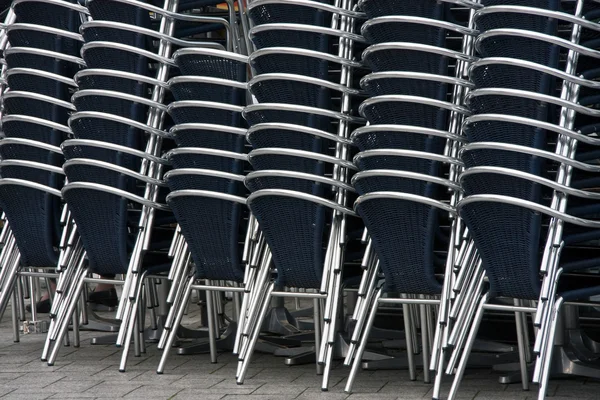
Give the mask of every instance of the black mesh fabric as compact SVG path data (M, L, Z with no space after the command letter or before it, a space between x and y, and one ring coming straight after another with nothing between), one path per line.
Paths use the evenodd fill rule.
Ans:
M268 73L284 73L302 75L327 80L329 71L329 62L318 57L312 57L300 54L277 53L261 54L261 55L252 59L251 64L257 75Z
M266 176L246 178L245 183L249 190L253 192L264 189L281 189L297 191L322 197L324 194L331 193L331 190L326 192L327 185L309 180L303 179L271 175L270 175Z
M129 169L133 171L139 171L141 166L141 158L125 153L99 147L81 145L75 146L63 146L63 154L67 160L79 158L84 158L107 162L108 163L118 165Z
M539 268L539 247L541 220L541 215L529 210L511 205L495 203L476 203L464 206L461 211L461 216L465 221L474 240L483 262L493 295L535 300L539 298L540 289Z
M245 139L243 135L234 134L220 131L205 129L182 129L174 132L174 139L178 147L196 147L216 149L241 153L244 151Z
M127 201L117 196L103 192L87 189L71 189L64 192L63 196L67 203L77 225L92 271L100 275L122 274L127 272L128 264L128 253L127 244L128 240L127 209Z
M101 68L134 73L145 76L149 76L149 64L154 62L144 56L129 51L107 47L93 47L85 49L82 55L89 69L90 68Z
M60 212L60 199L54 196L38 190L17 185L0 185L0 207L6 215L21 255L21 264L36 267L54 267L59 259L56 249L58 242L55 230L55 215Z
M385 156L376 156L356 157L355 162L356 166L362 171L366 170L383 169L401 170L426 174L436 176L440 174L441 167L440 162L427 159L413 157L392 155L387 155Z
M25 47L43 49L73 56L78 56L81 48L82 42L78 40L63 36L60 36L53 33L42 32L38 30L22 29L13 29L7 33L9 42L12 47Z
M193 174L183 174L179 175L171 175L168 179L168 184L171 191L184 190L204 190L235 195L241 196L244 191L242 182L216 176L201 175Z
M5 52L5 58L8 68L34 68L48 72L55 73L62 76L72 77L80 68L78 64L68 61L58 59L40 54L33 54L14 51L16 52Z
M20 121L3 121L2 129L6 137L22 138L27 139L34 140L56 146L60 146L66 135L62 132L57 131L38 124Z
M328 117L305 112L292 110L264 109L255 109L253 110L246 110L244 114L246 121L251 125L262 123L276 122L294 124L319 129L330 132L332 120Z
M21 23L25 23L48 26L67 31L77 31L77 28L81 21L79 13L68 8L55 4L31 1L27 2L18 3L14 5L14 11L17 18L16 22Z
M362 151L374 149L404 149L409 150L424 151L438 154L442 154L446 143L446 139L436 136L430 136L408 132L401 132L381 130L382 131L369 131L353 137L353 143Z
M78 111L94 111L107 113L127 118L141 122L145 122L149 107L144 104L126 99L115 97L119 94L115 94L107 96L97 95L89 95L79 96L73 99L73 103Z
M226 84L219 84L188 81L177 83L171 83L170 88L171 92L176 101L189 100L197 100L218 102L226 104L237 105L241 106L245 104L246 90L230 86Z
M22 160L44 163L55 166L61 166L63 159L62 155L28 145L12 143L10 145L0 140L0 159L7 160L9 159Z
M324 258L324 229L329 212L324 207L308 201L288 197L270 196L263 196L254 199L249 206L254 215L257 219L273 256L273 260L277 270L278 284L290 287L305 288L320 288ZM294 229L289 229L292 220Z
M80 164L65 164L63 168L70 182L90 182L127 191L131 193L143 196L143 192L144 186L141 186L140 189L136 190L136 185L137 181L133 178L129 176L123 175L118 172L92 165Z
M405 42L422 44L446 48L445 41L448 31L441 28L420 23L412 23L411 22L380 22L366 27L362 30L362 34L368 42L372 44L390 42Z
M175 61L180 70L183 75L189 75L206 76L232 80L240 82L246 81L247 63L240 61L226 58L215 55L192 54L179 54L175 57Z
M446 109L442 109L437 107L416 102L392 101L381 101L373 104L366 105L362 108L364 116L372 124L391 124L410 125L428 128L446 130L447 122L448 113Z
M433 81L410 78L380 78L365 81L361 86L370 96L389 95L408 95L432 98L439 100L445 100L448 90L448 85L444 83L433 80Z
M293 23L310 25L325 26L330 25L332 16L329 12L306 6L291 4L286 4L282 2L273 4L266 4L254 7L248 10L248 14L253 23L256 25L271 23ZM329 0L323 0L318 2L331 5L333 2Z
M7 76L7 83L11 90L16 91L24 91L31 92L53 97L61 100L68 101L70 100L70 90L73 86L58 81L54 79L28 73L24 74L18 73L20 74L12 74Z
M275 102L280 103L295 104L326 109L331 109L331 94L329 89L324 87L313 84L290 80L278 79L271 79L257 82L251 86L251 92L257 99L259 103L264 103Z
M392 48L373 49L363 56L363 61L373 72L392 71L407 71L443 75L447 75L449 61L448 57L441 56L437 54L425 51Z
M124 23L149 29L151 26L150 12L131 4L106 0L93 0L86 3L91 16L95 20L105 20Z
M254 149L273 147L278 147L309 151L317 153L323 153L333 155L333 151L330 152L325 139L305 133L301 131L292 131L284 129L270 128L253 131L248 134L248 140Z
M227 157L203 154L183 153L181 154L172 154L170 157L174 168L190 168L207 169L240 174L243 172L243 161Z
M255 155L251 153L250 161L254 170L271 170L276 169L293 171L313 174L318 175L323 175L325 170L325 163L309 158L304 157L276 154Z
M391 199L372 199L358 204L355 209L363 219L368 230L382 270L385 277L386 290L401 293L435 295L441 293L441 285L435 277L434 262L434 235L431 234L439 228L439 211L427 205L408 201Z
M223 125L228 126L239 127L242 121L241 112L211 107L210 105L195 105L191 106L179 106L171 108L169 112L176 124L193 123L203 123Z
M99 75L84 75L77 78L77 82L80 90L89 89L111 90L143 97L149 97L149 87L146 83L129 79L121 78L115 76Z
M362 9L367 15L368 19L382 16L391 15L403 15L421 17L435 19L443 19L444 7L444 3L433 0L417 1L419 2L396 0L366 0L361 3Z
M257 49L272 47L290 47L299 48L329 53L330 51L330 42L338 42L324 34L306 31L279 29L269 29L255 34L252 39L254 44Z
M18 96L11 97L5 97L3 100L5 115L17 114L30 116L39 118L58 123L66 126L69 115L68 116L69 109L46 101Z
M223 200L196 196L170 198L169 204L173 210L192 256L196 266L196 273L198 278L242 282L244 277L244 267L241 262L240 246L238 242L240 232L241 204Z
M62 187L63 178L62 174L58 174L39 169L21 165L0 164L0 176L3 178L10 178L19 179L44 185L56 188Z
M398 177L381 175L377 175L354 180L353 185L358 193L361 195L373 192L383 191L407 193L423 196L431 198L436 198L440 190L440 185L417 179L413 179Z
M137 149L142 151L141 144L141 138L143 132L126 124L106 119L92 118L78 118L71 121L71 127L76 138L83 139L99 140Z

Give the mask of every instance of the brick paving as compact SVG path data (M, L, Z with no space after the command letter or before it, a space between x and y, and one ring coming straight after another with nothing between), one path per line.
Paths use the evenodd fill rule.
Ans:
M285 366L282 359L269 355L256 354L244 385L235 385L236 358L229 354L220 354L217 364L211 364L208 355L181 356L172 353L164 375L154 373L161 354L152 343L148 345L147 352L140 357L130 356L127 373L117 372L121 352L113 345L91 345L89 339L104 334L96 332L81 332L81 348L63 347L54 367L49 367L39 360L45 336L41 334L21 335L21 343L13 343L9 310L0 325L0 399L113 399L118 398L133 399L266 400L365 400L378 399L387 400L430 399L432 386L421 381L410 382L406 371L362 371L359 375L352 395L345 394L343 389L349 369L338 364L332 372L330 391L320 392L320 377L316 376L314 365ZM522 392L520 385L500 385L497 376L487 371L468 371L463 381L459 399L484 400L516 400L537 399L536 385L528 392ZM580 379L552 381L548 397L555 400L600 399L600 381ZM445 389L450 380L448 376Z

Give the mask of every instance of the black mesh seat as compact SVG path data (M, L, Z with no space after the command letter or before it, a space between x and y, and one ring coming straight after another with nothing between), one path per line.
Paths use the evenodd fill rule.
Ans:
M189 75L204 76L225 79L241 82L246 82L248 57L229 52L209 49L182 49L173 54L174 61L183 75Z
M434 264L435 237L432 233L439 229L440 219L442 212L441 208L401 198L395 198L390 192L375 192L370 195L360 197L355 204L356 211L363 219L368 230L382 270L385 278L386 290L392 292L434 295L439 294L442 288L441 281L435 276L436 270Z
M134 73L118 75L112 70L100 69L87 69L82 71L75 76L76 81L80 90L94 89L115 91L141 97L148 98L149 90L150 86L156 81L143 75L138 75Z
M201 124L181 124L174 127L170 132L178 147L193 147L210 148L241 153L244 152L246 130L239 128L221 125Z
M5 160L13 159L11 160L29 161L46 164L52 166L60 167L64 159L62 154L60 148L30 139L18 138L9 138L0 139L0 159ZM33 182L38 180L34 177ZM43 181L39 183L45 184Z
M262 170L249 173L246 177L245 182L246 187L252 192L268 189L280 189L300 192L333 200L334 194L333 188L341 188L354 192L351 186L343 184L333 179L322 176L287 170Z
M442 50L436 52L434 48L424 47L410 43L406 44L396 43L384 43L370 46L363 52L362 59L363 63L374 72L389 71L404 71L424 73L440 75L447 75L450 58L460 57L462 55Z
M414 151L401 149L396 150L392 149L376 149L358 153L354 158L354 162L358 169L362 171L381 169L399 170L425 174L431 176L440 176L443 170L441 164L446 163L451 163L457 165L461 165L460 160L437 155L427 152Z
M448 84L440 80L438 75L429 75L420 77L413 74L401 73L396 74L393 72L389 71L387 72L370 74L361 80L361 86L370 96L391 95L405 95L425 97L440 100L445 100L448 92Z
M82 56L89 68L96 68L109 69L126 72L129 72L145 76L149 75L149 64L156 62L155 59L150 57L150 53L144 53L140 51L136 51L137 47L120 47L109 42L91 42L83 46L82 51Z
M277 25L271 27L268 25L262 25L259 30L255 29L250 34L256 49L262 49L272 47L283 47L298 48L328 53L332 52L330 48L331 43L337 42L336 38L330 35L316 31L311 31L310 26L306 26L306 30L294 29L286 29L285 26Z
M428 24L424 21L412 22L400 20L396 21L391 17L379 19L372 19L366 22L360 31L367 41L372 44L390 42L408 42L440 47L446 47L445 41L447 35L451 30Z
M168 110L169 114L177 124L192 123L202 123L215 124L236 127L240 127L242 122L242 115L243 107L209 101L178 101L170 104Z
M353 170L355 168L353 164L338 158L331 156L324 155L324 154L286 148L263 148L254 150L249 153L249 160L255 170L286 170L311 174L322 176L327 173L330 173L333 165L341 165Z
M93 90L80 90L71 98L78 112L87 111L93 111L106 113L131 119L140 122L144 122L147 118L147 113L150 108L166 111L166 107L159 103L152 102L141 97L128 95L115 91Z
M174 78L169 81L169 87L176 101L189 100L211 101L221 103L242 106L246 104L246 85L238 82L216 78L183 76Z
M111 114L103 114L101 119L100 117L76 114L70 119L70 126L73 131L75 138L83 139L100 140L107 142L129 147L135 149L141 150L142 140L145 134L141 129L128 123L109 119Z
M112 167L113 164L106 163L102 160L77 158L68 160L63 166L66 175L70 183L79 182L88 182L118 189L122 189L139 196L143 196L145 187L142 180L138 180L133 175L137 172L129 170L129 174L123 172L128 168L119 169Z
M139 171L145 154L136 153L131 146L127 146L121 147L112 145L112 146L107 145L105 141L95 141L74 139L66 141L61 146L66 160L88 159L100 161L126 168L132 171Z
M455 189L459 189L457 185L450 186L450 183L441 179L435 180L431 179L431 175L404 175L403 171L393 170L369 170L369 171L356 174L353 178L352 183L359 195L362 195L374 192L389 192L408 193L435 199L439 200L439 196L445 188L451 187Z
M196 268L196 276L200 279L223 280L227 281L242 282L244 278L244 266L241 259L241 246L239 240L244 229L245 225L242 218L245 199L241 197L227 196L200 191L188 191L180 192L174 191L168 197L168 203L172 208L193 258Z

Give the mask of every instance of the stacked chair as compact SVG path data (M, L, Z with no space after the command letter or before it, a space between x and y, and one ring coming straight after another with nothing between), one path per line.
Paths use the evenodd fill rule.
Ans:
M489 283L475 290L476 313L473 321L457 320L456 325L470 326L464 349L455 349L461 356L449 398L455 398L484 310L504 310L523 315L518 325L523 380L528 381L526 361L530 346L525 336L525 314L535 313L534 325L537 329L534 351L536 358L533 380L540 384L538 399L545 398L550 377L555 336L563 307L568 302L586 300L600 291L597 280L587 271L600 265L596 241L600 234L597 210L598 199L596 173L600 172L597 159L599 141L596 135L600 114L597 108L599 43L598 4L593 2L566 2L547 0L520 2L497 0L483 0L484 7L474 15L475 24L480 33L475 44L480 59L471 66L470 77L475 87L466 98L473 115L465 120L464 132L469 142L460 153L466 168L460 178L465 195L457 207L477 248L481 261L478 265L485 273Z
M458 158L458 151L463 141L460 132L461 121L470 114L462 104L465 94L472 85L466 78L467 67L473 61L472 42L477 32L470 26L472 12L479 7L477 3L465 1L421 1L417 2L366 0L360 4L368 18L360 31L370 45L362 54L363 63L372 71L361 80L360 85L369 97L360 106L359 112L369 124L352 132L352 140L359 150L353 161L360 171L352 179L352 184L360 196L354 204L355 211L363 218L370 241L363 260L364 271L354 314L356 325L345 363L352 366L345 390L350 393L380 304L402 304L410 379L416 379L414 354L421 348L425 382L430 382L430 370L436 373L434 397L438 399L444 360L442 346L448 328L449 288L453 279L455 250L460 242L461 225L457 223L455 206L462 192L456 176L463 164ZM420 326L421 345L415 341ZM438 312L436 326L434 309Z
M353 191L349 183L354 166L350 161L351 153L349 133L361 120L353 113L353 99L359 92L351 87L354 69L361 65L353 59L354 42L363 40L355 31L362 14L356 11L354 2L304 1L257 0L249 2L247 11L251 24L250 35L256 49L251 54L249 60L253 75L247 86L256 101L244 109L244 116L249 125L248 138L253 150L248 155L253 171L244 178L250 193L248 205L258 224L258 233L252 236L255 259L259 265L250 272L255 279L244 294L243 303L248 305L241 317L241 337L234 352L240 355L236 381L242 384L272 297L298 297L314 299L314 324L316 359L323 374L322 389L327 390L335 343L338 337L342 284L346 277L343 273L350 222L346 217L354 214L347 206Z
M8 16L2 42L4 54L3 78L7 87L3 94L2 126L4 137L0 142L0 206L4 213L5 221L1 238L4 246L0 255L0 316L4 311L12 294L13 320L17 342L19 331L16 324L19 313L24 320L23 296L27 287L31 301L32 319L36 320L36 297L33 292L39 276L50 277L52 271L37 273L32 271L58 269L59 253L64 247L62 186L66 180L62 168L64 158L60 146L71 133L68 124L69 114L75 110L69 99L77 85L72 77L85 64L79 55L83 40L78 30L87 10L75 2L62 1L14 1ZM19 278L29 274L24 288Z
M217 362L217 339L221 337L222 327L232 338L236 329L235 322L226 327L220 317L221 292L235 292L234 320L238 318L241 305L240 292L244 290L246 234L249 216L246 205L247 191L244 185L244 175L248 169L245 122L242 115L246 100L246 86L248 67L247 56L228 51L209 49L181 49L173 55L181 75L169 80L169 88L175 100L167 108L175 124L169 131L178 146L166 155L173 168L164 175L171 191L166 200L177 218L181 235L174 240L175 256L171 273L173 284L168 300L172 304L159 345L164 350L158 369L162 373L184 312L187 307L192 290L205 290L211 360Z
M57 287L60 301L54 301L51 313L51 325L42 356L51 366L55 361L62 338L67 334L71 315L74 319L73 327L78 327L78 302L86 296L85 283L112 283L124 285L116 316L121 323L115 343L123 348L120 370L125 371L130 344L134 342L135 355L139 355L145 349L144 320L146 306L155 307L157 299L152 277L165 277L171 266L169 251L176 221L165 202L168 189L162 178L169 162L160 156L174 144L168 130L167 108L164 104L168 87L167 82L176 65L171 58L172 52L178 48L194 46L223 48L223 40L184 39L225 29L227 39L232 36L230 22L224 18L177 13L201 6L208 2L165 2L163 7L133 0L95 0L87 3L91 19L82 24L82 33L85 43L80 51L88 67L75 76L79 89L72 97L76 112L68 119L74 138L63 143L62 148L67 160L63 167L69 183L61 190L69 208L69 223L74 228L67 241L69 266L61 275ZM86 323L85 307L82 307L82 324ZM155 313L152 314L151 326L156 329ZM232 46L234 41L226 39L226 46ZM101 275L104 279L92 278L91 274ZM124 279L113 280L118 275Z

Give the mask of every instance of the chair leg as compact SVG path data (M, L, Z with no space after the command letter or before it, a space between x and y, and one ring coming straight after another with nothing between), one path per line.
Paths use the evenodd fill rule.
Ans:
M19 320L17 300L17 291L14 287L13 289L11 305L12 318L13 334L13 341L16 343L20 341L19 324Z
M471 351L476 338L477 333L484 314L484 307L487 302L489 295L485 294L481 299L478 305L474 320L472 324L462 353L462 357L459 362L453 382L449 393L448 400L454 400L456 397L460 383L464 374Z
M409 304L403 304L403 315L405 331L406 341L406 347L408 362L409 379L412 381L416 381L416 376L415 349L412 332L413 328L412 314L411 313Z
M175 316L175 320L172 329L168 333L161 358L157 370L157 374L161 374L164 372L165 366L175 338L185 310L185 306L189 298L192 291L192 285L194 281L194 276L188 278L184 294L182 301L177 304L179 305L172 305L178 309L173 311L176 312Z
M524 332L527 328L527 326L523 324L523 313L519 312L515 312L515 318L516 326L520 368L521 370L522 387L525 391L529 390L529 378L527 366L527 359L526 352L528 352L529 343L526 341L525 332ZM515 299L515 305L519 307L522 303L518 300Z
M244 357L238 360L239 367L239 373L236 378L237 384L243 384L251 359L253 352L255 346L259 336L262 324L267 313L274 288L274 284L272 281L268 287L262 304L261 305L258 317L256 321L255 327L249 339L247 349L239 355Z
M367 345L370 331L374 323L379 303L379 299L382 297L383 288L379 288L376 293L371 305L371 307L369 315L363 330L364 333L359 341L359 346L353 361L351 370L349 374L345 388L345 393L351 393L353 384L361 364L363 355Z
M430 383L430 375L429 366L430 350L427 318L426 305L419 305L421 326L422 357L423 361L423 379L424 383Z
M211 291L206 291L207 307L207 316L208 322L209 340L209 344L211 363L217 363L216 332L217 328L215 325L215 317L216 311L215 297L215 293Z
M552 358L556 333L558 316L563 304L564 300L563 298L558 298L552 310L552 317L545 349L542 349L539 359L543 356L543 361L541 378L539 384L538 400L545 400L549 382L549 381Z
M119 372L125 372L128 358L129 349L131 345L132 337L137 343L136 337L138 339L136 322L138 319L138 304L143 287L145 278L145 274L143 274L138 278L136 294L133 300L129 300L133 304L129 304L130 314L129 318L122 320L122 324L121 329L126 328L126 333L124 339L123 346L119 368ZM136 353L139 354L139 344L134 344ZM136 332L135 339L133 336L134 332Z

